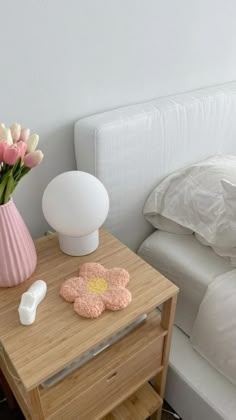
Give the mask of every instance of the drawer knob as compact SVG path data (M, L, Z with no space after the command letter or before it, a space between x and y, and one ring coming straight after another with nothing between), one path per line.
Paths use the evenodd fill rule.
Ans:
M114 373L110 375L107 379L107 383L108 382L114 378L117 374L117 372L114 372Z

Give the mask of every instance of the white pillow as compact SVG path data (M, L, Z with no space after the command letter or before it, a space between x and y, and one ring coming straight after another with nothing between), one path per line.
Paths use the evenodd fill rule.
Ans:
M236 247L236 156L232 155L224 155L222 156L215 156L203 161L179 170L171 174L160 183L156 187L146 201L144 209L144 214L146 218L155 214L161 215L184 227L196 232L205 243L213 247L218 254L222 250L223 254L233 257L232 253Z

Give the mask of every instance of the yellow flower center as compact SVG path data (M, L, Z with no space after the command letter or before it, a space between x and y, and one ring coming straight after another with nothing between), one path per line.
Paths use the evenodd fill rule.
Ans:
M96 277L92 277L87 284L87 289L88 291L96 294L100 294L106 291L108 286L107 283L107 282L104 278Z

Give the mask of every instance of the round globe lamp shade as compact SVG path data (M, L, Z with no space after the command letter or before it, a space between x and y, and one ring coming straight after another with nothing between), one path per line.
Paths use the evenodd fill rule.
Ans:
M94 176L88 173L80 171L70 171L61 174L56 177L49 183L44 192L42 202L42 207L45 218L51 227L57 232L61 249L64 253L75 256L80 256L88 254L92 252L98 247L99 241L99 228L104 222L107 216L109 208L109 199L107 191L102 183Z

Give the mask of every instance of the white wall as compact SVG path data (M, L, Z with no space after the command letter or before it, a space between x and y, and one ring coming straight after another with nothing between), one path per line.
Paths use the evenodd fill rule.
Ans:
M165 95L229 81L236 79L236 27L235 23L236 9L236 0L54 0L0 0L0 120L8 124L15 120L39 133L41 139L40 148L45 152L45 159L41 166L31 171L18 187L14 195L15 201L32 234L36 236L43 233L47 226L41 211L41 199L43 191L49 181L57 174L75 168L73 145L73 124L77 119L87 115L123 105L142 101Z

